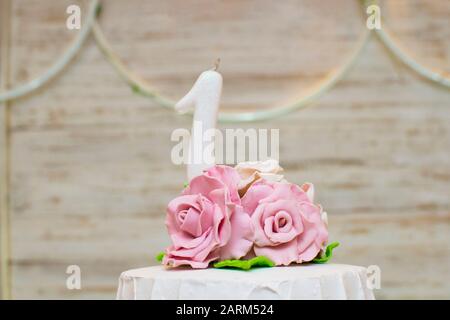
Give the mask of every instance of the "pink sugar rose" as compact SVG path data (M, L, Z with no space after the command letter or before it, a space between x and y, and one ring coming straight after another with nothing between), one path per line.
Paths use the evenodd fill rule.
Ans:
M234 168L217 165L207 170L203 174L192 179L188 187L184 190L182 195L176 198L169 203L167 210L166 225L172 242L171 246L166 249L166 253L163 259L163 264L171 266L189 265L194 268L206 268L210 262L219 259L238 259L247 254L253 245L254 233L250 217L242 208L238 192L239 176Z
M254 253L258 256L266 256L278 265L288 265L293 262L301 263L313 260L318 254L328 240L328 232L326 226L321 217L322 211L321 206L313 204L313 197L314 192L312 184L305 184L300 187L291 183L275 182L269 182L265 180L253 183L241 200L244 210L250 214L255 230L255 236Z

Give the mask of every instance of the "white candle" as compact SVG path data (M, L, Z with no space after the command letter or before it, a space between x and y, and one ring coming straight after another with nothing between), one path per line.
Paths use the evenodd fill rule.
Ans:
M209 70L202 73L200 75L190 91L174 106L178 112L183 113L194 110L193 124L191 132L191 138L189 146L189 155L187 167L187 174L189 181L194 177L201 174L204 170L208 168L214 163L214 159L204 159L203 151L207 145L211 142L204 139L204 133L209 130L214 130L216 126L218 110L219 108L223 82L221 74L216 71L217 63L215 70Z

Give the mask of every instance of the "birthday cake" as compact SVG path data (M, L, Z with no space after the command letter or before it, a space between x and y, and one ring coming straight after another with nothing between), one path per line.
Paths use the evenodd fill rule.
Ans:
M373 299L372 291L367 287L365 267L327 264L332 256L333 249L338 246L337 242L329 243L327 214L320 204L315 203L314 186L310 183L296 184L289 181L283 176L283 170L275 159L269 159L264 161L242 162L232 166L203 163L188 166L188 183L179 195L168 203L166 215L166 226L172 244L158 255L157 259L163 265L127 271L121 274L117 299ZM180 101L179 107L199 103L195 97L204 82L210 100L201 99L202 109L213 108L213 118L205 119L205 112L201 113L201 119L194 113L194 120L214 126L222 79L216 71L207 71L202 74L188 95ZM196 137L191 138L190 155L194 154L193 147L203 142Z

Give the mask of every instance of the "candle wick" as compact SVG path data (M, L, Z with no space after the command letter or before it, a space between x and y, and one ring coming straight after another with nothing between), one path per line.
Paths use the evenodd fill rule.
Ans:
M216 71L218 70L220 63L221 59L219 58L218 57L214 64L213 70Z

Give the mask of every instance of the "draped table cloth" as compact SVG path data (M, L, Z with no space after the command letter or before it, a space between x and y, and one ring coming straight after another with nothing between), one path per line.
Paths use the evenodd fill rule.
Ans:
M363 267L339 264L304 264L284 267L262 268L257 268L247 271L231 269L217 269L213 268L203 269L178 268L168 269L162 266L156 266L130 270L122 273L120 277L117 298L121 300L130 299L136 300L159 299L225 300L270 299L347 299L370 300L375 298L367 283L367 270Z

